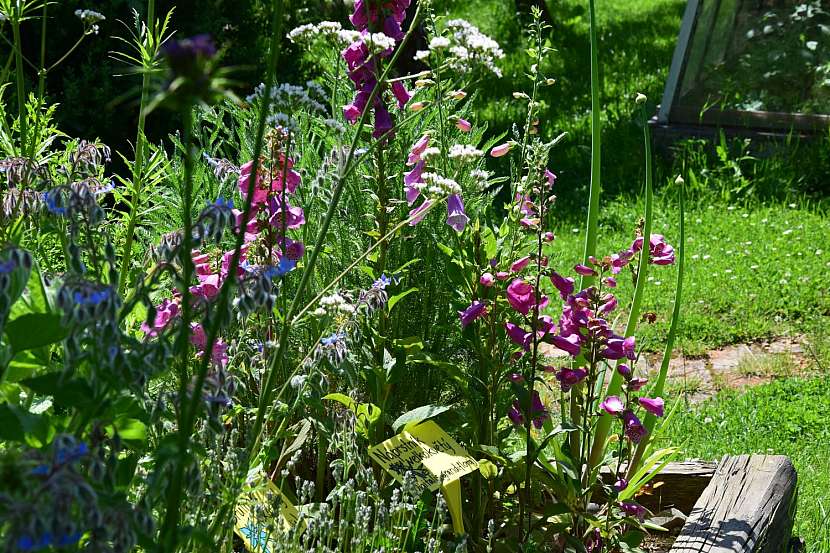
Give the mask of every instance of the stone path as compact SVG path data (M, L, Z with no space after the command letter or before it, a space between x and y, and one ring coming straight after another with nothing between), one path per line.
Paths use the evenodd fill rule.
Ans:
M792 336L748 344L738 344L710 351L698 358L677 357L670 360L667 384L667 389L673 392L685 394L690 402L699 402L726 388L740 388L761 384L775 379L803 373L809 364L809 359L804 350L804 336ZM662 358L659 354L646 354L645 364L641 358L641 364L649 373L656 374Z

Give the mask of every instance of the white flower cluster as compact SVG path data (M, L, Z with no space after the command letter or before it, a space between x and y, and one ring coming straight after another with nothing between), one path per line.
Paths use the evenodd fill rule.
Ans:
M364 36L363 40L371 53L378 54L394 48L396 44L395 39L383 33L371 33Z
M95 34L98 34L99 30L98 23L106 19L104 15L94 10L85 10L79 9L74 12L76 17L80 19L88 31L90 31Z
M350 30L344 30L340 23L331 21L324 21L316 24L306 24L295 28L288 33L288 37L290 41L296 44L312 44L317 41L325 41L340 47L348 46L359 39L361 35L358 31Z
M483 156L483 152L471 145L455 144L450 148L448 155L453 159L458 159L464 163L472 161L479 157Z
M461 188L457 182L453 180L431 172L424 172L421 177L423 182L416 185L419 191L425 195L439 197L461 193Z
M491 173L483 169L473 169L469 174L475 181L479 189L482 190L486 189L489 185L489 179L492 175Z
M504 53L497 42L482 33L479 29L463 19L452 19L447 22L446 27L452 34L453 45L450 49L451 56L450 65L458 71L466 71L475 65L479 65L500 77L502 73L494 62L504 57Z
M334 294L322 297L320 301L320 306L312 313L317 316L324 316L326 315L335 316L339 314L352 315L355 311L355 306L339 293L335 292Z
M304 108L311 112L325 113L328 100L325 90L317 83L313 81L308 81L305 87L286 83L280 84L271 90L271 102L273 107L291 112ZM265 87L263 83L255 88L254 93L247 97L247 102L252 103L260 99L265 94Z
M447 48L452 44L449 39L445 37L440 36L436 36L431 39L429 43L429 50L437 50Z
M422 160L428 160L432 158L440 155L441 151L438 147L432 146L425 149L421 155Z

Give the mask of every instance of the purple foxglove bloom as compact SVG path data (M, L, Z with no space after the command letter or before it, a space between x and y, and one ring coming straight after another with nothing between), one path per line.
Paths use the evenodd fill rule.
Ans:
M621 364L617 366L617 372L622 376L626 378L630 377L632 375L632 371L630 367L625 364Z
M547 335L547 334L555 332L556 326L553 321L552 317L545 315L539 317L537 325L537 334L540 339Z
M391 89L397 101L399 109L404 109L411 97L411 95L406 89L402 82L397 81L392 83Z
M600 408L610 415L617 416L623 413L625 407L622 401L619 397L615 396L609 396L604 399L604 401L600 404Z
M581 348L579 335L575 333L567 336L558 335L551 338L551 340L554 346L566 352L575 358L580 354Z
M427 134L425 134L413 145L410 151L408 156L407 165L413 165L419 161L421 161L421 156L427 148L429 144L430 140L430 136Z
M544 422L551 417L540 398L538 391L534 391L530 408L533 426L538 429L542 428ZM509 409L507 415L514 424L519 425L524 424L524 419L518 399L513 402L511 409Z
M594 531L589 534L585 541L585 547L586 553L600 553L603 549L603 544L604 544L601 532L599 528L595 528Z
M462 198L458 194L453 194L448 197L447 204L447 211L448 213L446 223L450 226L457 232L463 232L469 219L465 212Z
M551 188L552 189L557 178L557 176L552 172L548 169L546 169L545 168L544 175L548 182L549 188Z
M620 492L627 488L628 484L627 480L623 478L619 478L614 484L614 489L618 492Z
M490 272L486 272L480 277L479 281L481 285L487 287L491 287L495 282L495 278Z
M456 123L456 127L461 131L466 133L470 131L472 127L471 123L465 119L459 118Z
M618 274L622 269L624 267L630 263L634 256L634 252L630 250L625 250L619 253L611 255L611 270L613 274Z
M535 304L535 292L533 286L522 279L515 278L507 288L507 299L512 308L524 315L528 314L530 310Z
M673 247L666 242L664 236L659 234L652 234L649 241L649 259L650 263L658 265L668 265L675 263L675 256ZM635 252L639 252L643 246L643 237L638 237L633 243L631 249Z
M609 276L604 279L604 284L610 288L614 288L617 286L617 282L615 278Z
M521 383L525 380L523 375L518 373L512 373L509 378L512 382L517 383Z
M567 392L574 386L583 381L587 375L587 371L580 368L576 369L566 368L561 368L556 374L556 378L560 385L562 391Z
M505 271L500 271L496 273L496 278L501 281L503 281L509 278L510 275L511 274Z
M616 296L611 295L610 299L604 303L597 309L600 314L607 314L611 312L616 308L618 304Z
M571 277L563 277L554 271L553 271L550 277L552 284L556 287L560 294L560 296L564 301L574 290L574 279Z
M406 199L410 206L415 202L420 195L420 193L414 184L422 182L422 178L421 178L425 165L425 161L419 161L413 168L411 171L404 173L404 183Z
M509 322L504 324L508 337L516 344L527 350L529 349L529 345L532 338L532 334L526 331L517 325Z
M548 231L543 234L543 239L547 242L552 242L555 238L555 236L553 232Z
M647 431L637 416L630 410L627 410L622 413L622 418L625 435L634 443L638 443L647 433Z
M141 329L147 336L154 337L158 336L179 313L179 305L169 299L165 299L156 309L156 315L152 327L145 322L141 324Z
M593 269L585 265L581 264L574 265L575 272L583 276L595 276L598 274Z
M642 522L645 519L646 509L640 505L632 502L622 502L620 505L621 510L629 517L636 518Z
M507 415L513 424L518 426L522 425L524 420L519 408L519 401L515 400L512 407L508 410Z
M627 384L628 389L632 391L638 391L649 382L647 378L637 378L632 378Z
M403 40L404 34L399 23L394 16L389 16L384 20L383 29L383 33L397 41ZM397 82L393 84L398 84Z
M530 262L530 256L525 256L514 262L510 267L510 272L517 273L523 270Z
M409 212L409 217L413 219L409 223L410 226L415 226L422 221L425 215L426 210L432 205L433 200L427 198L421 205L414 209Z
M662 417L664 414L664 400L661 398L654 398L640 397L638 401L641 407L650 413L658 417Z
M375 138L379 138L383 136L393 129L394 125L390 114L386 107L383 103L379 102L375 104L375 115L373 137Z
M462 327L466 327L472 322L481 317L487 314L486 304L475 299L469 307L462 311L457 311L461 320Z

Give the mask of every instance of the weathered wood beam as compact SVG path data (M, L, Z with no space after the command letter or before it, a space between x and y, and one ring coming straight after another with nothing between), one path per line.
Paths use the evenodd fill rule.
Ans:
M724 457L719 464L715 474L695 505L669 553L776 553L785 551L790 541L794 511L797 478L795 469L789 459L783 456L741 455Z

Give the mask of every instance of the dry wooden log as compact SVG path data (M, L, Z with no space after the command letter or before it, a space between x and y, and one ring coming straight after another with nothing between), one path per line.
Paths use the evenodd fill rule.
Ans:
M717 467L717 463L700 461L671 462L651 481L652 489L650 493L638 496L635 500L654 513L673 507L688 515L714 475ZM603 479L610 483L614 480L610 471L603 470Z
M784 456L742 455L734 457L727 456L722 459L713 478L698 500L669 553L748 553L752 552L777 553L786 550L790 541L795 503L796 481L796 472L791 462Z

